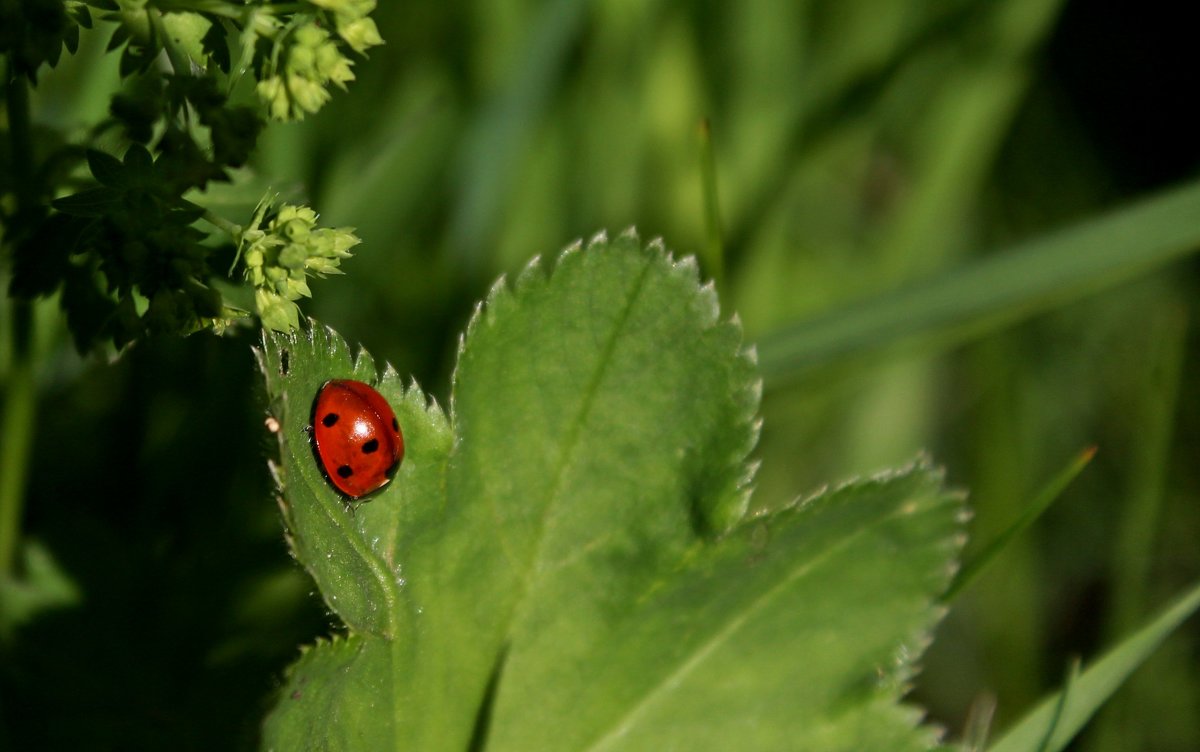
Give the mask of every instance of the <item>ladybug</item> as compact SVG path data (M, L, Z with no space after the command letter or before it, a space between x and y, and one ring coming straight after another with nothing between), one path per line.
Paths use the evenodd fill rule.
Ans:
M404 442L399 424L392 409L384 397L368 384L353 380L329 380L320 387L313 405L311 428L317 460L330 484L349 499L356 500L377 491L391 481L403 458Z

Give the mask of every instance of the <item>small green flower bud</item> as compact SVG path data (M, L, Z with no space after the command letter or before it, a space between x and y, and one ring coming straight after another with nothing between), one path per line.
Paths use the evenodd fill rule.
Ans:
M289 270L302 269L307 256L306 248L303 245L293 244L283 247L279 254L278 261L279 266Z
M317 71L317 52L319 48L297 45L292 47L288 55L286 68L289 72L312 77Z
M344 89L346 82L352 81L355 77L351 69L352 62L345 57L334 43L328 42L319 47L316 52L315 69L320 77L332 81Z
M285 204L281 207L271 225L273 229L281 224L297 220L304 222L310 226L314 226L317 222L318 216L314 210L307 206L301 205Z
M323 276L343 273L338 267L338 261L329 258L311 257L305 261L306 268L319 276Z
M383 40L374 21L368 17L364 16L355 18L339 15L337 25L338 34L358 53L364 53L368 48L382 44Z
M336 228L332 230L334 241L334 253L337 257L344 258L350 257L349 249L359 244L362 240L354 234L354 228Z
M247 31L256 36L261 36L269 38L273 37L276 31L281 27L281 23L273 14L258 8L250 9L246 25Z
M311 224L301 219L295 219L285 223L281 229L284 236L292 243L304 243L309 237L311 228Z
M303 276L299 279L288 279L288 290L286 297L293 300L303 297L311 297L311 292Z
M256 91L259 97L267 107L270 117L277 120L284 121L289 120L290 110L290 104L288 94L280 77L273 76L262 79L256 86Z
M298 119L302 117L305 112L316 113L331 97L327 90L319 83L298 75L290 74L287 78L287 89L293 105L292 112L293 116Z
M315 48L329 37L328 32L312 23L308 23L297 29L294 37L296 46Z
M258 289L255 293L255 305L264 326L273 330L285 332L299 327L299 309L294 303L262 289Z

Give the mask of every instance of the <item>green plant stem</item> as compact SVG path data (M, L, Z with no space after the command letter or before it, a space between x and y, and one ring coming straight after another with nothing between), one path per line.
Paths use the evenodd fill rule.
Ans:
M706 235L705 256L704 260L707 271L719 289L723 288L724 264L723 229L720 216L714 153L710 122L705 118L699 123L698 134L703 207Z
M30 354L30 340L32 317L31 305L27 302L19 301L14 304L12 320L14 349L12 366L5 383L3 423L0 427L0 580L10 577L15 563L23 503L23 495L35 416L35 395Z
M199 12L223 17L235 20L242 20L247 14L247 7L219 0L156 0L156 6L163 12ZM274 14L280 12L277 6L261 6L262 10Z
M27 301L14 301L11 316L12 362L4 387L3 423L0 427L0 580L9 577L13 570L18 542L25 481L35 419L35 399L32 356L32 306ZM30 134L30 115L27 83L23 77L14 76L7 85L6 98L12 166L18 213L29 211L36 201L37 190L33 183L33 169Z
M208 223L231 236L235 241L238 240L243 230L243 228L235 223L222 217L209 209L206 208L201 218Z
M1093 446L1086 449L1076 456L1073 461L1050 481L1012 524L988 543L980 553L966 563L942 598L943 602L950 602L967 586L972 583L987 566L1021 533L1040 517L1093 458L1097 449Z

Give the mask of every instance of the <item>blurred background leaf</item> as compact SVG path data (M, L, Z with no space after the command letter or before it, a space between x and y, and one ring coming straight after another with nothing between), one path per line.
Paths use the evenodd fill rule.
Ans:
M494 277L604 227L616 231L631 224L686 254L707 243L696 125L708 117L726 238L724 308L740 312L750 339L765 341L801 322L976 261L1200 174L1200 146L1188 115L1196 87L1191 31L1180 7L1161 2L1131 12L1112 3L942 0L921 4L836 0L666 3L615 0L455 2L380 4L375 14L386 43L354 68L359 80L311 120L269 129L251 183L310 198L327 226L353 226L363 241L341 277L314 285L315 301L307 310L445 398L457 334ZM978 694L993 693L1001 731L1061 679L1069 654L1089 655L1194 581L1200 562L1198 349L1196 343L1197 260L1192 257L965 343L939 340L826 369L767 390L757 500L770 500L907 459L924 447L948 467L950 483L971 489L976 542L990 540L1018 516L1024 503L1083 446L1097 445L1096 458L1040 521L959 599L928 656L916 692L936 720L957 732ZM265 416L249 351L254 335L142 343L115 365L76 358L52 304L36 311L44 358L25 523L79 597L40 610L0 647L0 747L18 749L177 749L252 748L271 688L300 645L331 625L306 576L287 558L264 464ZM1171 639L1117 696L1113 711L1138 717L1115 742L1103 719L1077 743L1078 749L1188 751L1200 748L1199 634L1194 626ZM103 114L116 72L94 31L53 71L43 73L32 102L41 139L56 129L75 139ZM11 342L0 341L0 375L7 379Z

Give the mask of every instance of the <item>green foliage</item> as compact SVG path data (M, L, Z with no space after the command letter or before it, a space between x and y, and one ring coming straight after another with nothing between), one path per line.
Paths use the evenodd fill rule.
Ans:
M64 47L72 54L78 49L80 28L92 28L91 8L104 8L112 5L112 0L63 1L59 0L3 0L0 4L0 54L5 55L11 68L7 75L21 75L35 82L42 64L56 66Z
M205 209L204 242L156 238L204 288L220 293L223 316L254 310L256 290L236 250L264 195L277 207L310 205L330 227L352 226L363 241L344 281L315 287L312 301L268 299L268 321L299 303L444 399L458 334L491 280L592 227L636 225L699 257L762 356L764 422L751 516L786 507L797 491L899 465L923 449L935 455L955 487L971 489L971 561L989 555L1049 479L1086 445L1099 452L1049 511L997 553L941 624L909 698L953 739L998 738L1054 687L1076 653L1090 663L1096 646L1115 644L1200 573L1198 382L1195 187L1200 151L1188 109L1195 77L1186 7L1116 15L1059 0L735 2L380 3L355 27L369 3L196 0L0 0L0 287L56 291L0 299L0 737L0 750L156 749L247 750L258 746L267 697L298 645L330 632L332 616L306 573L286 560L264 467L261 389L245 358L258 327L226 327L230 337L141 336L204 302L188 278L72 250L104 218L63 214L51 202L107 186L92 175L88 149L123 160L136 143L156 162L150 193L156 213ZM1200 750L1199 630L1193 619L1136 672L1074 744L1082 752ZM137 292L121 359L79 358L73 338L105 348L119 333L102 261L170 292L148 320L150 297ZM286 89L288 123L273 122L257 84L295 74L299 93L335 95L317 114L295 109ZM309 652L313 668L389 643L358 635L341 641L349 651ZM341 59L353 61L354 85L335 89ZM358 55L373 27L388 43ZM710 123L698 157L696 128ZM1056 703L1060 728L1072 708Z
M312 296L306 281L309 273L320 277L341 273L338 268L342 259L350 257L349 249L360 242L349 228L317 228L317 214L307 207L284 204L274 211L270 203L263 201L249 226L240 232L238 252L243 261L246 279L255 286L255 303L264 326L277 331L287 331L299 327L299 310L293 300Z
M21 565L26 577L21 581L6 578L0 579L0 639L10 639L16 629L39 613L47 610L77 605L81 595L78 587L42 543L32 540L25 542Z
M1019 723L989 748L990 752L1059 752L1069 743L1097 711L1125 682L1128 678L1159 646L1163 640L1200 607L1200 586L1193 587L1098 659L1080 674L1074 677L1062 691L1044 700Z
M952 341L1035 314L1115 284L1194 251L1200 243L1200 226L1194 219L1200 211L1200 182L1177 187L1141 202L977 262L856 305L778 329L762 342L764 371L771 380L782 383L815 366L829 364L847 356L921 340Z
M293 553L315 578L327 603L350 633L312 646L292 668L264 732L266 749L660 749L673 743L692 749L930 749L936 736L898 703L939 612L934 599L947 584L962 535L960 504L926 465L829 490L766 516L746 516L759 384L735 323L720 322L714 291L699 286L695 266L627 234L568 249L547 273L536 260L509 286L497 283L468 328L455 372L451 420L389 368L380 379L365 352L352 359L342 339L327 329L267 337L262 362L282 457L275 471ZM313 396L326 378L371 380L396 407L408 451L396 480L371 502L348 506L321 476L307 434Z
M329 85L342 87L353 78L346 48L359 54L383 41L369 15L375 4L369 0L293 4L205 2L161 3L144 0L94 0L90 2L41 1L0 5L0 53L4 54L9 131L6 145L13 154L14 180L0 187L11 200L0 203L6 250L12 258L11 294L26 301L58 293L77 347L83 352L108 342L118 348L149 334L185 335L201 329L222 330L245 313L227 302L217 286L232 246L263 241L263 212L257 212L246 230L204 208L207 187L231 179L230 170L247 164L267 117L290 121L318 111L330 98ZM107 51L120 51L119 71L127 87L111 97L109 115L82 144L65 142L46 154L31 150L24 76L35 83L41 64L57 65L63 45L73 52L79 44L79 28L92 26L91 5L101 26L112 29ZM284 207L283 213L302 211L313 241L289 239L277 258L241 273L254 284L256 309L266 326L282 330L298 324L297 298L309 295L303 266L318 274L329 274L354 240L343 231L316 229L314 212L306 207ZM248 73L257 80L258 103L247 102L240 80ZM119 133L121 160L99 146L112 148L111 130ZM338 247L300 249L304 242ZM259 249L239 258L261 258ZM170 70L158 63L165 55Z

